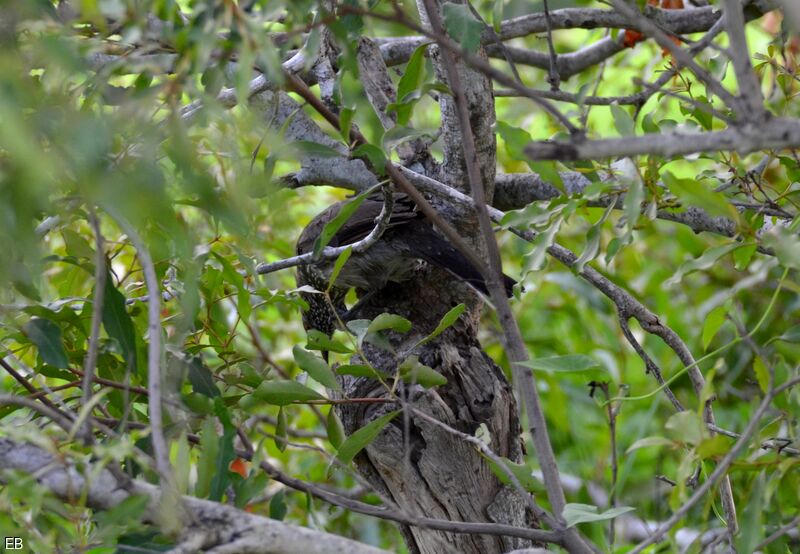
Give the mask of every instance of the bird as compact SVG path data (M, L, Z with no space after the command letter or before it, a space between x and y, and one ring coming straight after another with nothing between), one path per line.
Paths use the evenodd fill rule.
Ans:
M354 287L361 294L359 302L393 283L401 282L411 278L418 259L444 269L483 295L488 296L487 285L479 270L446 239L435 231L432 224L416 207L413 201L404 193L394 192L393 207L387 226L379 239L363 252L353 253L341 269L333 286L328 286L336 259L330 258L298 266L296 277L298 288L311 287L319 291L328 291L328 295L308 292L299 293L309 307L303 312L303 326L307 331L313 329L331 336L340 320L344 322L355 309L347 310L345 298L348 291ZM383 195L377 194L366 197L351 216L332 237L327 246L335 247L349 245L364 239L374 228L384 205ZM349 200L343 200L332 205L320 213L303 229L296 245L298 256L313 251L315 243L327 224L337 216ZM504 274L505 291L510 297L516 280Z

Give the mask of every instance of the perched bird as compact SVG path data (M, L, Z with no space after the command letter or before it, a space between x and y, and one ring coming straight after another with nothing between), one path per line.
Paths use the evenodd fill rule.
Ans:
M364 252L352 254L343 267L329 293L330 302L322 294L302 293L310 308L302 315L305 329L316 329L330 336L336 328L337 314L342 317L347 311L344 299L349 288L356 288L362 293L371 294L379 291L392 282L401 282L411 277L417 259L444 269L482 294L488 295L486 283L478 269L443 237L434 230L432 225L405 194L393 193L394 205L387 227L379 240ZM333 247L351 244L363 239L372 231L383 206L383 199L381 195L367 197L351 216L334 235L328 245ZM339 214L346 201L334 204L316 216L303 230L296 246L298 255L313 251L315 242L327 224ZM296 277L298 287L308 285L320 291L326 291L336 259L324 259L316 263L298 266ZM509 297L515 282L512 278L504 275L504 284Z

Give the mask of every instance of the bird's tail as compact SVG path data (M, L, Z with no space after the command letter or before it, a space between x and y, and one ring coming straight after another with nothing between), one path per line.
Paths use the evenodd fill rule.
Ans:
M489 296L489 292L484 278L477 268L462 254L447 241L432 232L428 228L427 232L419 233L419 238L413 246L413 253L427 262L446 270L485 296ZM506 295L512 296L513 286L517 283L514 279L504 274L503 278Z

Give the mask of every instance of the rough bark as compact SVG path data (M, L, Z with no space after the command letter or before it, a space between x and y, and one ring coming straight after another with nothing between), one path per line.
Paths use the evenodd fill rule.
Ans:
M253 554L287 554L301 552L312 554L358 553L369 554L380 554L386 551L342 537L251 514L227 505L184 495L181 501L191 516L186 522L175 547L171 552L195 552ZM0 438L0 472L17 471L35 476L38 482L64 501L75 503L85 498L86 505L97 510L110 510L134 494L149 498L146 519L157 523L163 518L162 490L155 485L139 480L132 479L122 482L111 471L90 463L82 468L36 445Z
M357 460L357 466L370 482L408 512L462 521L491 521L528 526L532 521L518 492L501 484L475 449L456 436L420 418L411 416L396 418ZM511 388L503 373L482 350L476 336L477 316L466 314L438 340L419 349L420 361L443 374L449 380L446 385L426 390L419 386L404 386L401 392L414 407L464 433L474 434L483 423L491 436L490 448L498 455L517 461L522 457L521 431ZM412 332L405 335L394 334L389 338L396 353L405 353L418 340L434 329L445 312L470 293L437 270L421 268L416 278L386 290L371 299L359 313L359 317L373 318L383 312L397 313L415 323ZM419 528L403 529L411 552L436 553L447 551L470 553L503 552L523 546L519 540L477 535L458 535ZM359 404L342 406L340 414L348 434L396 406ZM344 378L344 393L352 397L380 396L384 394L380 384L370 379ZM364 353L375 366L390 372L396 368L400 356L367 346Z

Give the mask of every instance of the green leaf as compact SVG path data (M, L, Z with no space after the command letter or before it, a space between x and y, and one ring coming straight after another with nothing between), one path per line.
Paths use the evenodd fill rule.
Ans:
M389 329L402 333L406 333L411 330L412 324L409 320L398 315L386 313L382 313L372 320L367 329L367 333L373 333Z
M699 181L691 179L678 179L668 171L661 171L661 179L669 188L671 192L677 196L683 206L693 206L705 209L710 215L727 217L739 223L740 217L738 211L730 204L722 194L712 191Z
M709 435L705 425L696 412L686 410L674 414L669 418L665 424L665 428L673 439L684 444L696 445Z
M675 441L664 437L656 436L642 438L636 441L626 450L626 454L638 449L653 446L668 446L673 447L676 445Z
M117 290L113 283L112 277L109 273L106 278L103 299L102 321L105 329L109 336L116 340L120 346L126 363L133 373L137 373L137 360L136 341L134 325L126 308L126 301L124 295Z
M269 518L281 521L285 518L288 510L285 500L285 492L283 488L274 495L270 501L269 508Z
M400 376L405 383L415 383L427 388L446 384L448 381L444 376L426 365L419 363L418 356L412 355L402 362L398 369Z
M295 381L287 380L262 382L254 392L253 396L270 404L281 406L289 405L296 401L301 402L312 400L324 399L324 397L308 387Z
M330 158L341 157L344 155L334 148L318 143L311 141L302 140L293 142L290 146L296 151L299 157Z
M333 408L329 412L326 422L326 430L329 441L334 448L338 449L345 440L345 435L343 426L341 421Z
M397 114L397 124L402 127L408 125L414 110L419 101L432 91L436 91L443 94L452 95L452 91L442 83L424 83L421 87L406 94L403 101L388 104L386 109L389 113L393 112ZM432 134L429 130L421 133L421 134L430 136Z
M533 248L527 256L523 274L531 270L539 270L544 266L547 249L554 243L556 234L564 221L564 214L559 214L552 222L545 231L537 234L531 244Z
M355 112L354 108L343 108L339 114L339 130L343 140L350 145L350 133L352 125L352 122Z
M732 242L719 246L715 246L707 250L699 257L684 263L680 266L673 276L666 280L664 284L669 287L680 283L684 276L693 272L708 269L712 266L722 257L741 247L743 243L737 242Z
M308 373L310 377L328 388L336 390L340 390L341 388L333 372L325 361L321 358L309 352L296 344L293 349L294 358L297 364L300 368Z
M661 132L658 124L654 121L652 113L647 113L642 120L642 128L644 132L649 134Z
M452 308L444 315L435 329L427 336L418 343L418 345L426 344L437 337L454 324L465 310L466 308L465 304L461 303Z
M563 193L566 193L560 173L558 171L557 163L552 161L541 161L537 162L531 161L527 161L527 164L531 170L537 174L542 180L550 184Z
M386 155L380 147L372 144L362 144L352 150L352 156L356 158L366 158L374 169L381 175L385 173Z
M264 472L252 472L249 477L240 481L234 486L235 496L235 504L237 508L244 509L250 501L258 496L263 492L270 480L269 475Z
M403 102L406 100L406 96L413 92L418 90L424 81L426 68L424 55L428 47L428 43L424 43L415 49L406 65L404 72L398 84L397 91L397 97L398 101ZM402 122L398 120L398 124L405 125L407 121Z
M703 326L702 335L702 341L703 349L706 350L717 333L726 320L726 316L730 308L727 303L714 308L707 316Z
M572 527L580 523L605 521L635 510L635 507L618 507L610 509L604 512L599 512L598 506L576 503L568 503L564 508L562 515L568 527Z
M506 151L511 159L518 160L527 161L527 157L524 152L524 148L533 140L530 134L526 131L518 127L513 126L503 121L497 121L494 128L504 141Z
M716 458L725 454L729 451L734 441L729 437L722 435L714 435L713 437L709 437L704 439L698 443L695 449L698 456L701 460Z
M274 441L276 447L280 452L284 452L286 448L288 435L287 432L287 426L288 428L286 413L283 407L281 407L278 412L277 419L277 423L275 429L275 437Z
M743 271L746 269L757 250L757 244L753 243L754 244L745 245L733 251L733 255L735 267L738 271Z
M733 242L723 245L709 248L699 257L684 263L680 266L677 272L671 278L663 283L667 286L672 286L679 283L685 275L700 270L705 270L711 268L720 258L741 247L743 243Z
M351 353L352 349L339 341L329 337L320 331L312 329L307 332L307 341L306 348L310 350L316 350L333 352L338 353Z
M371 322L370 320L364 319L354 319L347 322L346 325L347 329L351 331L356 337L359 348L361 347L367 335L367 331Z
M763 235L763 242L765 246L773 249L778 260L784 267L796 269L800 269L800 241L797 237L796 232L784 227L775 227Z
M42 361L57 368L66 368L70 365L65 348L62 339L62 333L60 327L54 322L44 318L34 317L24 325L23 330L32 343L37 346Z
M601 232L604 224L613 210L613 204L608 206L600 220L589 229L584 250L574 264L574 271L579 273L583 271L585 265L596 257L599 251Z
M462 4L445 3L442 8L443 16L443 22L448 34L465 49L471 52L475 52L480 45L481 35L484 28L484 24L478 21L472 13L468 5Z
M762 470L755 479L744 506L741 522L741 530L736 542L736 551L743 553L751 553L755 551L757 546L764 538L764 527L763 523L764 500L766 484L766 472Z
M613 103L610 107L616 129L621 136L631 136L635 135L635 123L634 121L626 109Z
M629 238L633 231L641 213L642 203L645 199L645 195L642 177L634 163L628 158L622 160L619 166L617 175L620 182L626 186L627 190L623 204L626 223L626 234Z
M766 394L769 389L770 381L770 377L768 369L760 356L756 356L753 361L753 368L757 381L762 392Z
M526 491L537 494L546 492L543 484L540 480L533 476L531 469L525 464L516 463L506 458L501 458L501 460L507 470L513 474ZM494 474L502 483L513 487L514 485L504 469L500 467L495 461L489 458L484 455L484 459L487 463Z
M65 248L67 255L77 258L85 258L94 261L95 253L87 240L77 233L69 229L62 229L61 233L65 244Z
M553 372L579 372L602 369L601 365L589 356L583 355L566 355L534 359L516 363L532 369Z
M216 471L215 463L219 450L219 438L217 435L215 419L211 418L207 418L203 423L202 429L200 433L200 442L199 446L200 454L197 465L197 479L195 485L195 496L202 498L208 497L211 489L211 483Z
M237 308L242 320L248 320L251 314L252 309L250 303L250 293L245 284L243 276L236 270L229 260L216 252L212 252L213 257L222 265L222 275L225 281L235 286L237 291Z
M348 375L357 377L380 378L385 378L386 376L367 365L359 364L344 364L336 367L335 372L340 375Z
M236 428L233 424L229 412L220 396L214 399L214 410L221 425L223 430L222 436L219 442L219 448L215 464L215 472L211 481L211 487L209 495L209 499L215 501L221 500L231 480L230 476L231 472L229 467L235 456L234 446L233 442L236 435Z
M352 247L349 247L345 250L338 256L331 274L326 292L329 292L334 285L344 265L350 257L352 253Z
M344 464L349 464L358 453L375 439L382 430L400 411L395 410L380 417L372 421L349 436L340 446L336 457Z
M369 191L362 193L343 205L338 214L330 221L326 224L319 236L315 242L313 252L316 258L328 244L333 237L349 219L367 197Z
M795 343L800 342L800 323L790 328L780 336L774 337L767 342L770 343L774 341L782 341L786 342Z
M214 405L212 398L206 395L195 392L190 393L185 393L181 394L181 400L185 406L195 413L201 415L213 415Z
M501 29L501 25L503 20L503 14L504 0L494 0L493 8L492 13L492 20L493 28L496 33L500 33Z
M213 375L209 368L207 368L199 357L193 357L188 363L188 378L192 386L194 392L213 398L222 396L214 381Z

